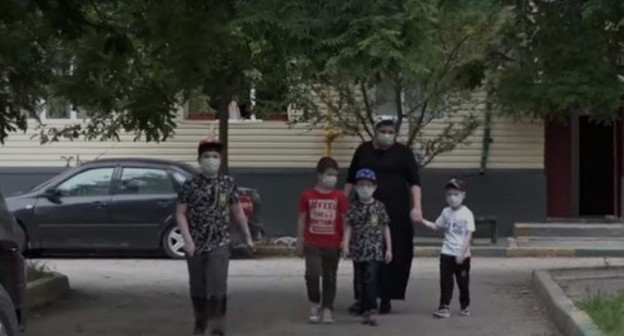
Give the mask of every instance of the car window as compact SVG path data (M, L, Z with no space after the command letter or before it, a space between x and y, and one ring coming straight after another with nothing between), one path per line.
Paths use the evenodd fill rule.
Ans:
M175 171L171 174L178 185L183 185L187 179L187 175L184 174L177 171Z
M166 194L175 193L174 185L166 170L154 168L123 168L122 173L121 182L118 193L123 194Z
M92 169L77 174L60 184L56 189L63 196L100 196L109 194L110 189L110 185L114 170L114 168L98 168Z

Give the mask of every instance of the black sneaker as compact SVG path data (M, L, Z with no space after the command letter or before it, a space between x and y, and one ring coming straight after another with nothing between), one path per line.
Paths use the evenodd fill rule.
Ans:
M389 314L392 310L391 304L390 300L388 300L382 299L379 306L379 314Z
M225 336L225 334L222 330L216 329L215 329L211 331L211 336Z
M355 301L349 308L348 311L350 314L357 315L362 315L364 312L361 304L359 301Z

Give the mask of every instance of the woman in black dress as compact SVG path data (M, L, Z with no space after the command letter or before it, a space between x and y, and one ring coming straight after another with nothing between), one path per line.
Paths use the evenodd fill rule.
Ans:
M382 267L379 277L379 296L381 300L379 310L382 315L391 312L391 300L404 300L410 273L413 254L413 239L414 231L412 223L422 221L421 194L418 164L412 151L408 146L396 142L397 132L395 119L386 119L378 122L375 127L376 131L374 140L361 144L356 150L349 168L345 192L348 196L352 192L356 173L359 169L366 168L372 169L377 174L378 186L374 197L385 204L391 221L390 228L392 240L393 258L392 262ZM351 310L357 310L357 303Z

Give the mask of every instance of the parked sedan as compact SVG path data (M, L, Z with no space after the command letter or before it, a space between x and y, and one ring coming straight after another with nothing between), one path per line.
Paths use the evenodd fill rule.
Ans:
M8 206L18 221L20 232L20 244L24 250L93 249L115 249L150 250L161 248L172 258L182 258L184 244L174 218L177 194L185 181L198 172L191 165L171 161L144 159L107 159L89 162L64 172L27 192L7 199ZM263 232L258 220L259 195L254 189L240 188L242 205L250 219L250 230L257 239ZM240 234L234 234L234 246L241 240Z
M24 295L26 287L25 282L25 269L24 260L19 250L15 235L16 224L14 218L7 209L2 193L0 193L0 336L16 336L20 335L20 326L24 324L23 313L22 315Z

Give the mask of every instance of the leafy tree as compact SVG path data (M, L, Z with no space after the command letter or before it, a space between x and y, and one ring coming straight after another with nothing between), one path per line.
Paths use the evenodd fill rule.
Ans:
M241 26L237 2L233 0L184 0L160 2L135 0L110 0L88 1L66 0L16 0L0 2L0 109L0 143L10 132L27 128L26 116L37 116L43 102L56 97L66 100L76 109L88 111L88 121L58 129L41 125L41 142L83 137L89 140L118 139L120 132L135 133L137 140L164 141L175 133L177 107L186 102L193 91L210 98L210 104L218 106L221 141L227 144L227 107L233 95L242 95L263 74L274 81L280 77L269 73L282 70L271 65L285 63L279 61L283 47L274 41L270 44L255 41L246 36ZM223 165L227 169L227 154Z
M614 118L622 107L624 70L624 2L617 0L586 1L582 0L518 0L514 9L514 18L509 22L502 45L507 51L501 66L502 71L497 75L498 97L505 111L513 115L565 120L574 112L588 112L592 118L605 121Z
M257 32L263 36L280 35L289 42L292 64L288 75L298 79L299 100L293 105L302 112L301 120L314 124L325 123L338 128L343 134L359 136L363 141L373 135L374 118L382 105L391 105L400 122L409 121L408 145L420 148L423 164L427 164L437 155L451 150L466 139L478 127L479 119L475 114L460 115L455 107L469 94L483 83L490 48L496 41L498 30L508 14L497 1L482 0L474 1L400 0L374 1L305 1L288 1L275 11L281 1L260 1L253 8L253 25L266 28ZM423 129L434 120L443 117L449 122L440 134L426 134ZM390 94L379 95L382 90Z

